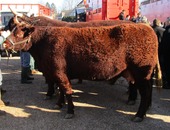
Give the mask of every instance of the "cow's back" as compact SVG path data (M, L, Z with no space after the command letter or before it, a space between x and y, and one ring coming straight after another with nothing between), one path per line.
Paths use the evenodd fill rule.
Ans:
M157 38L152 28L146 25L142 24L123 24L121 25L116 25L111 27L85 28L79 29L67 28L58 28L57 37L59 43L66 46L62 48L67 48L66 57L67 62L69 67L69 71L72 76L75 73L81 77L82 74L91 77L90 73L95 76L91 76L97 78L96 75L97 75L99 79L103 77L103 79L107 77L109 78L113 77L118 74L123 70L129 67L131 68L140 66L145 68L147 66L148 68L144 74L148 79L150 77L151 71L153 67L156 64L157 60L158 47ZM102 72L103 75L98 75L99 71ZM64 36L69 36L67 38Z

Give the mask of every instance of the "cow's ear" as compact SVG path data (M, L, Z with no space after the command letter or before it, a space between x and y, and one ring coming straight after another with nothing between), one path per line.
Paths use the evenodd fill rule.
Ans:
M35 28L36 27L30 27L30 32L34 32Z
M22 30L26 33L24 33L24 37L31 35L33 33L35 29L34 27L28 27L30 28L25 28Z
M28 32L32 32L36 29L35 28L34 26L23 26L21 30L28 33Z

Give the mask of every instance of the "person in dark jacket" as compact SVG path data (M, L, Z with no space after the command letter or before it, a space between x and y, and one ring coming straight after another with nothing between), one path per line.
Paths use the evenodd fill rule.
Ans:
M156 34L158 38L158 42L160 45L161 41L161 40L163 36L163 34L165 30L162 26L161 28L161 21L157 19L155 19L154 18L152 27Z
M135 23L136 23L136 17L134 16L132 16L130 20L131 21Z
M162 26L161 28L161 21L157 19L155 19L154 18L152 27L156 34L158 39L158 45L159 43L158 52L159 60L161 68L162 74L163 86L166 86L167 84L166 78L165 75L165 68L164 64L165 66L164 61L163 56L162 56L160 48L163 35L163 34L165 30Z
M125 10L122 10L122 13L121 11L118 17L119 17L119 20L125 20Z
M164 33L163 32L163 37L161 41L160 48L160 52L162 55L164 59L165 69L165 73L167 84L162 87L165 89L170 89L170 59L169 61L170 57L170 17L168 17L165 23L166 27Z

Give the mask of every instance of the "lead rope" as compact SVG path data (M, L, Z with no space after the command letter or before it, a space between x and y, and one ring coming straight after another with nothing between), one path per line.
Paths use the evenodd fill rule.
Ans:
M5 48L6 55L8 56L7 63L7 67L9 62L9 57L10 57L8 52Z
M9 40L12 45L13 45L11 51L12 49L12 53L17 53L14 49L15 45L21 44L20 45L24 43L24 44L20 50L21 51L25 46L29 41L30 43L31 36L28 36L30 37L22 41L14 43L11 39L7 38L8 42ZM9 63L9 59L10 55L8 51L8 50L5 49L6 55L8 56L7 63L7 67Z

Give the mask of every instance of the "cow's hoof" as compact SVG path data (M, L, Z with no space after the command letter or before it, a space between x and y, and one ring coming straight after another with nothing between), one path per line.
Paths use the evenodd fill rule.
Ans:
M1 110L0 111L0 116L2 116L6 115L6 112Z
M133 122L142 122L143 120L143 118L137 117L136 116L131 119Z
M126 103L129 105L135 105L136 101L134 100L130 100Z
M56 105L52 108L55 109L60 110L62 107L63 106L57 105Z
M9 106L10 104L10 102L8 101L4 101L5 106Z
M51 100L52 98L52 96L47 96L43 99L46 100Z
M65 119L72 119L74 116L74 114L66 114Z
M82 84L82 81L78 81L77 84Z

